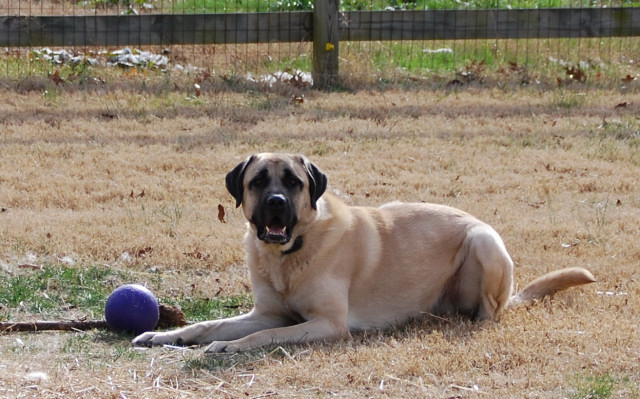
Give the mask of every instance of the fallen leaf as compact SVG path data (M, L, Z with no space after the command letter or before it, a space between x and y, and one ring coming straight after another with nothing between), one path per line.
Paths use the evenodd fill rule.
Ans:
M60 73L58 69L56 69L56 70L52 76L51 77L51 78L56 85L58 85L62 83L66 83L64 79L60 77Z
M133 252L134 257L138 258L143 257L152 252L153 252L153 248L149 246L148 247L140 248L135 249Z
M568 75L570 79L576 80L580 82L585 82L587 77L583 70L579 67L577 66L574 66L570 67L565 67L566 74Z
M628 104L625 100L625 102L620 103L615 106L615 110L616 109L626 108L628 105Z
M160 313L157 328L163 328L180 327L188 324L184 314L179 307L175 306L170 306L162 304L159 307L159 311Z
M43 268L41 265L29 264L22 264L18 265L18 268L25 269L41 270Z
M304 97L303 95L301 96L292 95L291 97L290 104L297 105L303 104L304 102Z
M183 255L200 260L202 260L207 261L210 257L210 255L208 254L203 254L203 253L199 251L196 251L192 252L184 252Z

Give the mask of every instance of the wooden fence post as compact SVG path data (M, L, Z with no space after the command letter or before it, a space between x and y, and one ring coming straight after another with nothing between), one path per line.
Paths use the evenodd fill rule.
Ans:
M314 0L313 23L313 67L312 74L314 82L314 87L321 89L329 88L337 83L338 79L339 30L339 0Z

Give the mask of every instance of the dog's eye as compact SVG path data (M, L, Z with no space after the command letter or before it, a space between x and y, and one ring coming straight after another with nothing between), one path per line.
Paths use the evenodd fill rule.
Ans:
M262 178L257 178L253 180L252 180L250 185L253 189L253 187L258 188L263 186L264 184L264 179Z
M285 180L287 185L290 187L297 187L300 183L300 182L297 178L293 177L290 177Z

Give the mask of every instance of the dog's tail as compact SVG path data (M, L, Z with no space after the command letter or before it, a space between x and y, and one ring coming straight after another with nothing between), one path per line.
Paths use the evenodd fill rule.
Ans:
M567 289L571 287L596 282L596 280L591 272L583 268L576 267L558 270L548 273L536 279L529 284L522 290L510 298L507 306L513 306L525 302L551 295L559 291Z

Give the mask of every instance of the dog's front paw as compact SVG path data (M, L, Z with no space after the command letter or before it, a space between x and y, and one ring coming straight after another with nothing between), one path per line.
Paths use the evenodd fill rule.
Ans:
M146 332L132 339L132 344L138 346L154 346L168 344L172 344L177 343L175 339L172 335L168 333L156 332Z
M221 353L235 353L239 352L242 348L238 345L234 344L229 341L214 341L209 345L205 348L204 352L208 354Z

